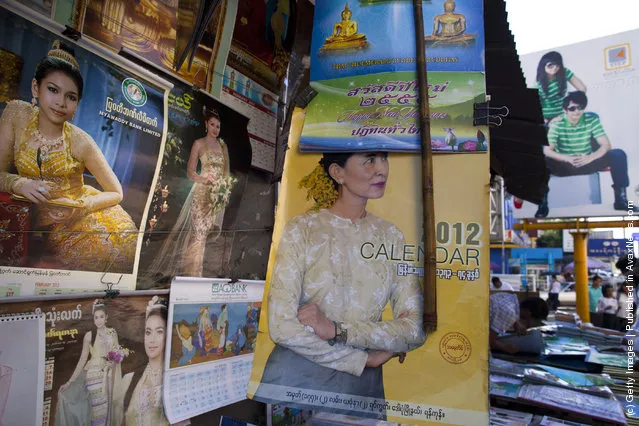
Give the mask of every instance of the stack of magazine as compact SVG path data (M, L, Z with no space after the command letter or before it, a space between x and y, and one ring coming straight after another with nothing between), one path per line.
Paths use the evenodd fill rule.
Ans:
M529 426L533 420L533 414L510 410L492 407L490 407L489 417L490 419L490 426Z
M556 335L560 337L569 337L580 338L587 341L589 345L600 346L608 346L621 345L624 335L620 332L599 327L595 327L590 324L582 324L558 323Z
M588 374L544 365L530 364L519 364L497 359L491 359L490 368L490 378L491 394L516 399L519 391L523 385L530 384L549 385L600 396L612 397L613 393L609 387L615 384L615 380L606 374Z
M540 385L523 385L519 393L518 399L542 406L570 412L604 422L608 423L626 425L626 417L622 406L617 399L598 396L585 393L574 390L552 386Z
M587 424L567 420L549 416L535 415L518 411L490 407L490 426L587 426Z
M578 337L558 336L550 336L545 338L544 355L551 356L571 356L585 357L591 347L588 342L582 338Z
M514 400L528 404L552 408L571 413L578 417L584 415L613 424L625 424L625 414L622 406L609 387L618 385L618 381L605 374L587 374L543 365L531 364L521 364L492 358L490 362L490 396ZM491 417L491 424L500 425L505 420L500 418L494 422Z
M591 363L631 370L636 360L634 353L614 351L607 351L599 350L595 347L591 347L586 356L585 361Z
M627 421L628 426L639 426L639 405L636 400L636 398L629 402L627 397L628 395L628 391L626 388L623 393L616 395L617 398L624 408L626 413Z
M543 417L538 424L538 426L567 426L565 425L572 426L587 426L587 424L574 422L566 420L556 418L548 416L543 416Z

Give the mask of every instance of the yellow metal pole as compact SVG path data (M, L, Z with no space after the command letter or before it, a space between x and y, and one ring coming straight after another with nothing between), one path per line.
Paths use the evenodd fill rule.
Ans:
M590 322L588 283L587 252L587 245L588 231L581 231L577 230L576 232L570 232L574 240L574 271L575 279L577 312L583 322Z
M522 230L526 232L530 230L547 230L578 229L587 229L610 228L625 228L631 226L632 221L612 221L608 222L602 221L594 221L590 222L580 221L567 221L563 222L552 222L532 223L528 222L513 224L513 230Z

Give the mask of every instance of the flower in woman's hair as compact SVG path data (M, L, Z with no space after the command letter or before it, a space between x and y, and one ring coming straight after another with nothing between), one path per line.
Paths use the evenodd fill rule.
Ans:
M146 312L147 316L153 309L158 307L162 307L166 308L166 303L165 299L160 298L160 297L156 295L152 297L152 298L148 303L146 308Z
M324 208L329 208L334 204L338 197L338 193L332 180L321 165L318 165L314 170L300 181L298 187L307 189L307 194L306 199L315 201L313 208L314 211Z
M106 361L111 361L117 364L119 364L129 355L134 352L120 345L113 347L107 354Z

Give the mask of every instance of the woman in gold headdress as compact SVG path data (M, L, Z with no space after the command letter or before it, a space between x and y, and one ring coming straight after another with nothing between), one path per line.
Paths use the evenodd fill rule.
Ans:
M119 400L113 404L118 404L114 411L123 413L121 426L168 426L170 422L165 418L162 395L164 356L168 312L167 301L155 295L147 304L144 339L144 346L148 361L132 372L125 375L122 380L122 387L115 391L116 395L123 395L122 407L119 406Z
M121 185L93 138L71 123L83 93L83 80L74 57L56 41L51 51L37 66L32 84L32 103L15 100L8 103L0 120L0 191L6 192L35 204L35 228L47 232L46 247L63 269L130 273L133 267L138 231L130 216L119 205L123 196ZM84 185L83 174L86 169L93 175L103 190Z
M68 381L59 387L55 421L56 426L79 426L89 424L93 426L120 426L122 414L113 411L113 401L119 399L114 390L120 386L121 374L120 364L107 360L109 351L118 346L118 336L117 331L106 326L108 318L106 304L101 300L95 300L92 306L92 313L96 329L85 334L82 344L82 351L74 371Z

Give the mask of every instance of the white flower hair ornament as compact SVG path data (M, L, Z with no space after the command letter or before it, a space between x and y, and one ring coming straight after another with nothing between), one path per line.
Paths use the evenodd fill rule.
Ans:
M99 299L97 299L93 302L92 307L92 314L95 314L96 309L98 308L102 308L106 307L106 305L103 300Z
M146 309L146 317L148 317L151 312L156 309L166 309L168 308L166 302L166 300L156 295L148 302Z

